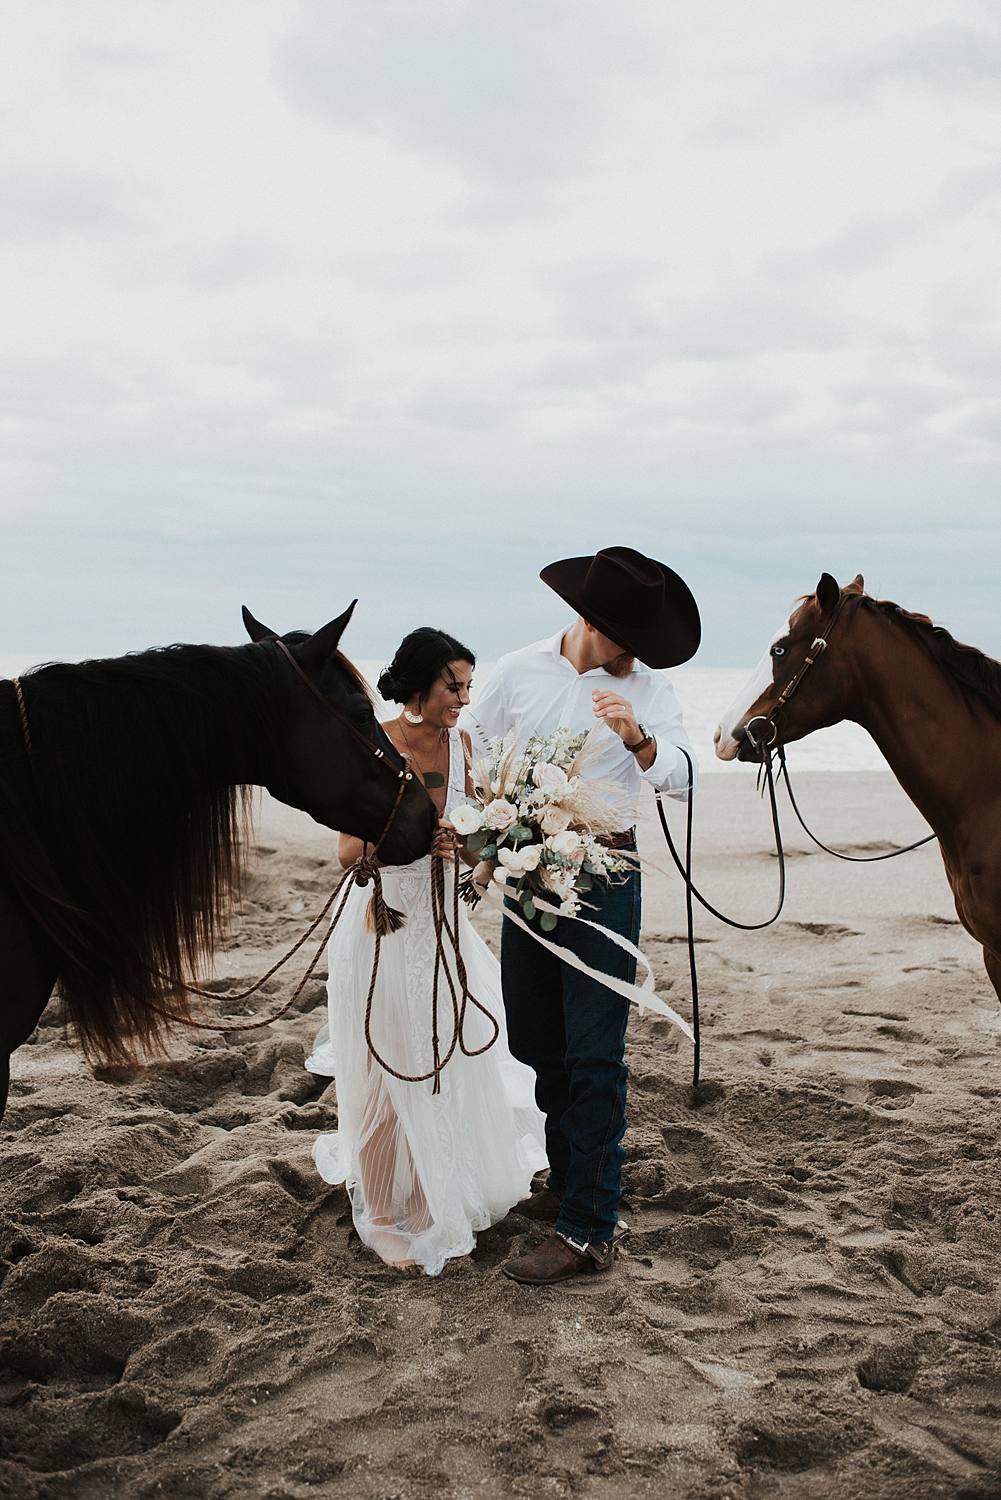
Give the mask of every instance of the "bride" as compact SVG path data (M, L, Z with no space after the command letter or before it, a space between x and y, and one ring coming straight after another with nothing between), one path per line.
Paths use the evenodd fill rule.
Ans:
M433 1082L411 1083L393 1077L369 1054L363 1016L375 940L365 921L372 888L354 888L329 946L328 1025L319 1032L307 1069L336 1079L339 1129L317 1138L312 1155L326 1182L347 1184L358 1236L389 1265L438 1275L447 1259L472 1252L476 1233L503 1218L527 1194L533 1173L546 1164L543 1118L534 1104L534 1076L508 1050L498 964L460 907L460 946L470 990L501 1027L496 1043L478 1056L466 1056L458 1046L440 1076L440 1094L433 1093ZM460 710L468 702L475 660L471 651L446 633L423 626L407 635L377 685L382 698L403 705L403 713L382 725L423 783L441 815L434 849L450 862L456 858L455 837L446 814L471 792L468 736L456 726ZM383 939L371 1015L372 1040L381 1057L400 1074L424 1074L432 1068L431 1005L435 950L431 911L431 854L411 864L382 869L384 900L406 918L402 929ZM469 1006L463 1036L471 1052L488 1042L494 1030L485 1016ZM442 1056L452 1040L447 981L439 984ZM339 850L342 865L353 863L363 852L360 840L341 834ZM451 889L452 867L446 864L446 889Z

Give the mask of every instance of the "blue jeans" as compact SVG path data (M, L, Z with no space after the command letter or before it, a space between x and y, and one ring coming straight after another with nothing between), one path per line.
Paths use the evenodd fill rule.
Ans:
M545 1116L550 1187L562 1198L557 1229L575 1240L602 1245L612 1239L618 1220L627 1081L624 1051L629 1002L538 945L534 939L505 919L502 930L502 983L512 1054L536 1073L536 1102ZM640 929L641 896L639 871L634 868L605 880L597 880L581 915L637 943ZM606 938L574 921L560 919L555 932L541 934L537 915L530 925L548 940L572 951L592 968L633 983L637 962ZM504 906L518 911L509 897Z

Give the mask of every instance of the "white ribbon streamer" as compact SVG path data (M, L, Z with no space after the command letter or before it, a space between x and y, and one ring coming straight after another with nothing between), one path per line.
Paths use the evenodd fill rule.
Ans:
M647 976L642 985L632 984L592 968L570 950L549 940L536 931L508 906L504 906L504 917L532 937L535 941L569 965L635 1004L642 1011L651 1010L669 1020L694 1044L694 1034L691 1026L656 994L653 988L653 975L649 962L639 948L629 940L601 925L584 918L564 916L560 919L576 921L600 933L632 956L645 968ZM536 904L545 910L547 903L536 899Z

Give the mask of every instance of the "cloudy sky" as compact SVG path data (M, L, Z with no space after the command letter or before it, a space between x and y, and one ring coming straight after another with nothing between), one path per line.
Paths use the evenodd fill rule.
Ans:
M557 626L563 611L535 576L553 558L626 542L667 560L693 583L705 615L704 665L751 662L789 604L826 569L940 618L963 637L1001 654L999 487L1001 480L1001 19L995 0L756 0L211 0L6 0L0 83L0 661L110 653L178 639L237 641L241 601L279 627L313 626L362 597L348 645L358 657L384 657L408 626L439 622L489 657Z

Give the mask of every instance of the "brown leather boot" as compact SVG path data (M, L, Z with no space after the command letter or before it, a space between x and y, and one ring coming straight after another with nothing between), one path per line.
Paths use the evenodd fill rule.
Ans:
M550 1188L542 1188L520 1201L511 1211L529 1219L555 1224L558 1218L562 1199Z
M605 1272L611 1269L615 1255L613 1244L591 1245L580 1245L567 1239L559 1233L554 1233L541 1244L505 1264L502 1268L506 1276L522 1284L536 1286L551 1285L578 1275Z

